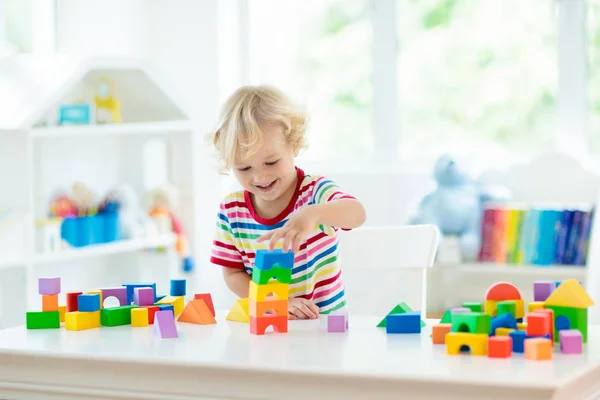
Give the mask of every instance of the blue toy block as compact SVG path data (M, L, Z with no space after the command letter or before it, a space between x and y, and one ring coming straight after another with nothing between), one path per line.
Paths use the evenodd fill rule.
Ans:
M171 279L170 284L170 296L185 296L186 294L186 280L184 279Z
M160 309L160 311L171 310L174 314L174 306L169 304L156 304Z
M512 347L513 347L512 351L515 353L524 353L524 340L531 338L546 338L551 339L549 334L542 336L530 336L525 333L527 331L517 330L509 333L512 340Z
M159 302L161 300L167 296L168 295L159 295L161 296L156 296L155 299L155 303Z
M496 329L501 327L506 328L517 329L517 321L512 313L505 313L499 316L491 318L491 327L490 336L495 336Z
M256 253L255 263L255 267L262 270L266 270L271 268L276 265L282 268L289 269L293 269L294 263L294 253L290 251L284 252L280 249L276 249L270 252L267 250L258 250Z
M77 297L78 301L78 311L83 312L94 312L100 310L100 294L82 294Z
M386 333L391 334L406 334L421 333L421 319L420 312L407 312L409 313L395 314L391 314L386 316Z
M134 290L135 288L144 287L152 287L154 290L155 298L155 302L159 300L156 300L156 283L126 283L121 285L127 288L127 305L130 305L135 302L134 297Z

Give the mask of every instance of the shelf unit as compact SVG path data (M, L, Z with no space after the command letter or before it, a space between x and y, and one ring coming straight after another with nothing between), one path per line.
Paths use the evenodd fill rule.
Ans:
M197 232L194 225L197 201L196 166L198 155L198 141L194 124L180 106L169 82L151 65L142 60L118 59L84 59L67 56L37 57L17 56L0 60L0 104L4 105L0 118L0 171L0 186L4 195L0 198L0 209L25 210L21 219L22 233L22 248L16 253L0 252L0 275L18 269L26 273L22 315L26 309L36 309L40 307L37 291L37 277L41 275L59 275L63 280L63 293L69 290L88 290L100 286L120 284L116 281L121 270L131 270L122 276L157 280L182 274L175 252L176 237L172 234L134 236L110 243L68 249L53 253L40 253L36 240L36 220L46 217L49 200L57 189L67 190L76 182L82 182L100 197L121 184L129 184L138 196L138 204L143 206L144 197L155 188L167 184L178 189L179 207L174 211L179 216L191 244ZM115 97L121 102L122 123L57 126L58 105L92 100L99 80L105 78L112 82ZM0 321L9 304L0 291ZM20 280L7 273L0 278L6 284L12 278L17 286ZM160 277L152 276L148 271L159 271ZM11 307L21 302L11 298Z

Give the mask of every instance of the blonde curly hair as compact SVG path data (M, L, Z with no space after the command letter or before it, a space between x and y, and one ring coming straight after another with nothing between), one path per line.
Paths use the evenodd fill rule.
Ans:
M263 85L259 86L243 86L239 88L226 100L220 112L217 128L208 135L218 153L221 172L226 174L235 162L236 156L249 157L257 151L263 140L263 127L281 125L287 143L292 146L296 154L306 147L306 135L308 120L306 113L278 89L271 86Z

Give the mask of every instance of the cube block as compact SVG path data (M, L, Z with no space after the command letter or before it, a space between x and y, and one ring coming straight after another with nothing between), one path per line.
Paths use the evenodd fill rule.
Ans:
M526 331L528 336L543 336L552 333L552 326L551 315L548 313L535 312L528 315L527 320L527 324Z
M583 349L583 338L581 332L578 330L573 329L569 330L563 330L559 331L559 335L560 349L561 353L566 354L581 354Z
M534 301L539 302L544 302L552 293L558 285L553 281L537 281L533 283L534 295Z
M53 295L61 293L61 281L60 277L49 277L47 278L38 278L38 288L39 294L44 295Z
M386 316L386 333L391 334L408 334L421 333L421 321L419 312L411 312L407 313L399 314L394 314Z
M451 328L452 324L448 323L442 323L432 326L432 343L435 344L445 344L445 340L446 334L448 334L451 330Z
M493 358L507 358L511 356L512 352L512 338L509 336L497 336L488 338L488 357Z
M78 296L78 311L83 312L94 312L100 310L100 294L82 294Z
M58 294L55 294L51 295L42 295L42 311L59 311L58 308Z
M186 296L186 280L184 279L171 279L170 284L170 295L173 296Z
M497 316L500 316L506 313L509 313L516 317L516 303L513 301L501 301L496 304L497 310Z
M331 333L342 333L348 331L348 314L343 312L338 313L334 312L330 313L326 316L327 320L327 331Z
M531 360L551 360L553 356L553 341L549 338L529 338L525 340L525 358Z
M147 308L132 308L131 311L131 325L134 327L145 327L149 325L149 319L148 315L149 311Z
M152 305L154 304L154 297L155 299L154 289L150 287L138 287L134 289L134 300L135 304L139 306Z

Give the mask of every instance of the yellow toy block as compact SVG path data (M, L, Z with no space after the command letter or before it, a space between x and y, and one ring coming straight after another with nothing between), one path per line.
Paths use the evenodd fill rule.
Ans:
M562 282L552 293L546 300L545 305L550 306L577 308L584 309L594 305L593 301L582 286L581 286L577 280L573 279L569 279Z
M250 281L249 292L249 299L258 302L266 301L265 300L267 296L272 293L280 300L287 300L289 295L289 284L285 284L277 282L260 285L253 281Z
M89 294L98 294L100 298L100 306L101 310L103 308L103 304L102 291L98 290L94 290L90 291L87 291L84 293Z
M165 304L172 305L174 308L174 316L178 316L183 311L184 307L184 297L182 296L167 296L162 299L158 301L158 304Z
M528 304L528 313L530 313L539 309L541 309L545 308L545 302L539 301L533 301Z
M231 321L248 323L250 322L249 313L249 298L243 298L236 301L236 302L226 317L226 319Z
M484 312L488 314L492 317L497 316L497 305L498 301L492 300L486 300L484 306ZM506 301L510 301L515 303L516 307L516 313L515 318L518 319L523 318L525 314L524 310L525 310L524 300L520 299L521 300L504 300Z
M517 330L526 330L527 328L527 323L517 323Z
M498 327L495 332L496 336L509 336L510 332L513 332L514 330L515 329L508 328Z
M101 325L101 318L100 311L96 311L92 312L83 312L83 314L87 314L88 322L90 328L99 328Z
M65 314L65 328L68 330L72 330L76 331L96 328L100 328L100 311L93 312L69 312Z
M134 327L145 327L149 325L148 312L148 308L141 307L139 308L132 308L131 311L131 325Z
M487 355L488 335L489 334L481 333L476 334L464 332L449 332L446 336L445 340L446 344L446 352L450 355L458 355L462 346L469 346L472 355L483 356Z
M65 322L66 306L64 305L60 306L58 308L60 320L60 322Z

